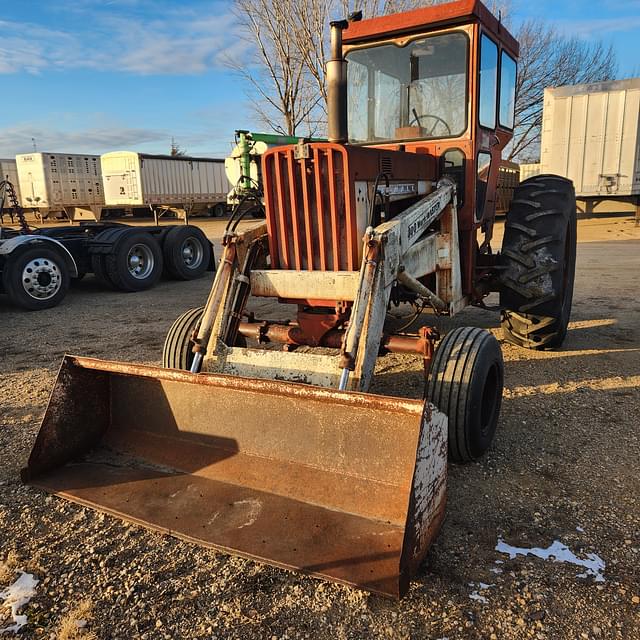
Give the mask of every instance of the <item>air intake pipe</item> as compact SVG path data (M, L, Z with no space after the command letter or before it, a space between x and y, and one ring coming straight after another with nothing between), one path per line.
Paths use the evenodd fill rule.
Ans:
M330 50L331 56L327 64L327 70L326 74L327 82L328 124L328 138L330 142L346 143L348 139L347 116L347 64L342 52L342 33L344 29L348 28L349 22L344 20L330 22Z

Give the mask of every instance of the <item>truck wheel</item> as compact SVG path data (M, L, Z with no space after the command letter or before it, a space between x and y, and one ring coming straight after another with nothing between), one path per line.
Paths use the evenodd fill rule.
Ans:
M91 270L102 285L113 290L117 289L116 284L111 279L107 270L105 253L93 253L90 248L91 260ZM122 227L115 227L106 229L95 236L92 241L93 245L102 244L112 245L122 231Z
M176 319L169 330L164 343L162 357L162 367L183 370L189 370L194 356L192 351L193 343L191 339L193 332L200 322L204 307L198 307L187 311Z
M105 266L109 278L117 288L123 291L132 292L145 290L156 284L162 273L163 265L162 253L159 245L153 236L146 232L131 228L122 231L115 243L113 252L105 255Z
M502 323L505 338L517 345L537 350L559 347L566 336L571 310L574 284L576 251L576 211L575 192L572 182L559 176L539 175L524 181L516 190L506 220L501 259L504 269L500 272Z
M186 226L177 226L169 230L164 239L163 246L164 265L170 276L182 280L191 280L201 277L207 269L211 259L211 246L205 235L198 227L188 225Z
M433 357L426 385L426 397L448 416L448 447L450 460L457 463L466 463L480 458L490 446L496 430L501 404L504 375L503 359L499 343L493 335L484 329L464 327L448 333L438 346Z
M14 303L27 310L39 310L53 307L60 303L67 293L70 283L70 275L63 258L55 249L39 246L33 246L10 254L3 271L3 285L10 298Z

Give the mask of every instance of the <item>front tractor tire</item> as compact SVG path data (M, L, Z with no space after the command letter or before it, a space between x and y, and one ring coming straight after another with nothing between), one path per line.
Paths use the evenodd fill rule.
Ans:
M483 328L463 327L449 332L436 348L427 380L426 398L448 416L448 443L449 459L456 463L467 463L479 459L490 447L497 427L503 391L504 367L500 345L494 336Z
M164 343L162 357L162 363L164 368L178 369L183 370L190 370L194 355L192 351L193 345L191 337L199 324L205 307L199 307L188 310L176 319L169 330Z
M524 181L516 190L506 220L501 256L502 268L500 275L500 303L502 310L502 328L506 339L519 346L539 350L559 347L565 339L570 318L574 284L576 252L576 206L574 186L570 180L554 175L539 175Z

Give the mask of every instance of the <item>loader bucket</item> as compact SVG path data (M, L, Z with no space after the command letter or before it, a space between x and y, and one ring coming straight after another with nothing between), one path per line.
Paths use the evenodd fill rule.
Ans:
M185 540L288 569L297 570L393 597L402 596L442 521L446 496L447 418L427 402L335 391L298 384L207 374L65 356L23 478L26 482L62 497Z

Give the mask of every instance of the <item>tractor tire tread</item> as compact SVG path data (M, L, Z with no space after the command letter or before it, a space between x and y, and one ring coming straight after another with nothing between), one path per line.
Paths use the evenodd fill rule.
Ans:
M470 422L477 418L477 411L472 410L470 392L478 367L482 366L487 352L483 356L483 350L494 349L500 355L500 348L494 336L485 330L475 327L462 327L449 332L439 344L432 361L425 391L428 399L448 416L449 430L449 457L453 462L463 463L475 460L483 454L490 443L497 421L497 413L488 444L480 450L473 450L469 432ZM502 372L502 356L499 355L500 368Z
M193 331L200 321L204 307L199 307L190 309L177 318L171 326L168 332L163 346L162 359L162 364L164 368L178 369L183 370L189 370L190 366L190 337Z
M541 175L527 179L517 188L506 219L499 277L503 332L506 339L518 345L534 349L546 349L560 346L566 334L570 313L575 271L575 241L576 219L575 194L572 182L559 176Z

